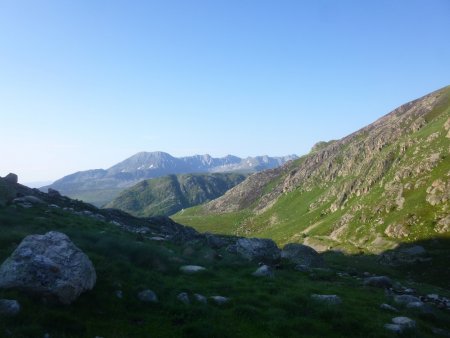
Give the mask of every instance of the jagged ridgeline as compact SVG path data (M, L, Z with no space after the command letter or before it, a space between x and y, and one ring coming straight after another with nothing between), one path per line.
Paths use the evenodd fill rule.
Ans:
M214 199L224 194L226 191L240 183L246 178L246 175L230 173L216 173L212 174L199 174L169 175L164 177L151 179L143 181L124 191L110 203L106 205L106 208L114 208L122 210L136 216L148 216L171 215L185 208L201 204Z
M311 153L281 167L253 175L221 197L202 206L189 209L174 216L177 221L204 230L273 238L280 244L291 242L303 242L318 249L343 248L350 250L364 249L374 251L390 248L400 241L410 241L450 235L450 87L446 87L421 98L405 104L368 126L340 140L319 144Z

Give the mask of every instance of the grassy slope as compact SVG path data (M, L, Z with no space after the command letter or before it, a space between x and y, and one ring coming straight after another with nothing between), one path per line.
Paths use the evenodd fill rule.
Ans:
M386 158L394 153L395 165L386 173L384 182L392 181L398 170L407 166L414 168L417 162L435 152L439 152L442 158L438 165L430 172L423 175L424 183L416 189L405 190L403 196L405 200L403 209L392 208L375 215L373 211L376 206L382 206L385 201L384 190L378 184L366 195L350 198L343 209L329 214L330 202L310 211L309 206L316 201L327 190L318 186L310 191L296 190L281 196L273 207L260 214L255 214L248 210L227 214L205 215L200 208L186 210L172 217L178 222L189 225L201 230L260 237L270 237L281 245L291 242L302 242L308 237L313 241L323 243L324 247L342 247L351 251L358 251L362 248L371 249L376 238L381 237L384 241L380 249L390 248L394 240L386 237L383 232L389 224L406 222L413 214L419 218L419 223L409 227L411 234L405 241L426 239L437 235L433 230L435 223L435 215L443 215L449 206L448 202L443 206L432 206L426 202L426 189L438 178L445 179L450 170L450 142L443 128L444 123L450 116L450 87L445 92L448 98L444 104L435 108L426 118L431 122L417 132L382 150L379 157ZM330 239L329 235L339 220L347 212L354 216L339 244ZM408 140L417 141L418 146L409 148L406 153L400 156L397 146ZM400 183L404 185L408 183L416 184L417 178L403 178ZM438 138L430 142L425 142L435 131L440 133ZM269 191L277 184L271 181L265 191ZM215 224L223 226L221 232ZM379 251L381 245L372 248ZM353 177L346 177L345 180L350 181ZM379 224L380 218L384 223Z
M120 209L136 216L142 217L173 214L184 208L191 207L195 205L209 201L222 195L228 190L245 179L244 175L233 173L229 174L216 173L212 174L195 174L173 175L143 181L124 191L105 207Z
M300 273L287 267L278 271L275 279L259 279L249 275L256 269L256 264L245 263L222 251L223 260L211 259L210 250L192 245L188 247L179 247L172 244L137 240L135 235L124 233L109 224L55 210L49 212L44 207L26 210L9 207L0 209L0 261L6 258L26 235L54 230L64 231L90 257L96 268L98 280L94 290L81 296L74 304L67 306L48 304L14 291L0 290L0 298L18 299L24 308L17 318L0 317L0 335L7 331L14 337L41 337L47 332L53 337L167 337L298 337L300 333L304 337L348 337L351 332L351 337L391 337L381 326L392 318L392 314L379 310L379 304L389 301L382 290L364 288L358 280L348 277L338 277L334 272ZM379 272L387 273L401 279L403 274L396 270L378 266L371 256L348 257L341 255L334 256L330 253L326 258L333 267L340 269ZM233 301L223 306L193 304L187 307L176 300L176 294L183 292L229 296ZM450 315L439 311L432 319L422 317L411 311L403 310L401 312L418 320L420 337L431 337L431 326L450 329ZM311 293L338 294L343 298L343 304L336 308L313 302L310 298ZM136 293L145 288L153 289L158 295L161 302L151 305L141 304L136 298ZM208 268L207 272L197 275L181 275L177 270L182 263L201 264ZM444 290L424 284L420 288L446 295ZM118 299L113 295L119 289L124 291L124 299Z

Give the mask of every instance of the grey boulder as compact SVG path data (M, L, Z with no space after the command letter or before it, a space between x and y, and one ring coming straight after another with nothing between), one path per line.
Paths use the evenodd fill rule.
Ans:
M138 293L138 298L141 302L148 303L156 303L158 302L158 298L156 294L151 290L147 289L148 290L144 290Z
M0 315L9 316L14 316L20 313L21 307L18 301L14 300L0 299Z
M281 252L281 257L291 262L301 266L305 268L310 268L321 267L325 266L324 260L317 251L310 247L302 244L292 243L284 246L283 250Z
M324 295L315 294L311 295L312 300L313 299L320 302L332 305L338 305L342 303L342 301L340 297L336 295Z
M0 268L0 288L22 290L46 298L55 299L64 304L69 304L76 300L82 293L93 288L96 282L96 273L93 265L89 258L63 233L52 231L42 235L29 235L19 245L9 258L4 261Z
M384 289L391 288L392 286L392 281L389 277L383 276L376 276L372 277L369 277L365 279L364 280L364 285L369 286L381 288L386 288Z
M236 241L235 249L237 253L242 257L250 261L258 262L271 263L278 261L280 258L280 250L277 246L274 241L269 239L247 238L241 238Z

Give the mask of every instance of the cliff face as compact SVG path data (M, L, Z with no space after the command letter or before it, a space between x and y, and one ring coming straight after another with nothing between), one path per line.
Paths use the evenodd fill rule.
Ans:
M252 214L237 230L249 233L274 237L282 242L296 241L315 241L319 238L332 246L337 243L343 242L365 247L374 241L383 245L394 240L430 236L434 233L448 232L449 187L450 163L449 156L450 138L450 87L446 87L400 107L366 127L342 139L315 147L311 153L293 162L276 169L255 174L220 198L205 205L202 212L214 214L251 210ZM360 234L355 233L356 228L360 228Z

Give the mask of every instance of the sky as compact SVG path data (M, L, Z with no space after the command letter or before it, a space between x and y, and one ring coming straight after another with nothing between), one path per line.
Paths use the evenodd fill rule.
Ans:
M340 138L370 123L402 104L450 84L450 0L378 0L374 1L326 0L132 0L0 0L0 177L12 172L19 175L19 182L50 181L80 170L109 167L140 151L164 151L178 157L207 153L216 157L232 154L239 156L305 154L318 141Z

